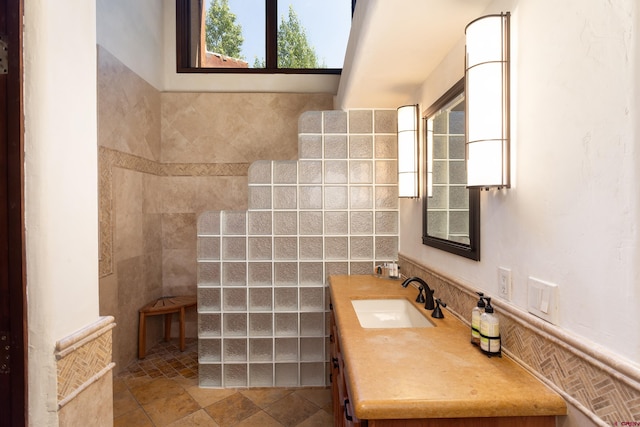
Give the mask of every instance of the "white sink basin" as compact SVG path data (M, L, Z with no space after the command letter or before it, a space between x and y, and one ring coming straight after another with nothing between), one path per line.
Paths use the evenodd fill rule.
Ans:
M406 299L363 299L351 301L361 326L364 328L421 328L434 326L413 304Z

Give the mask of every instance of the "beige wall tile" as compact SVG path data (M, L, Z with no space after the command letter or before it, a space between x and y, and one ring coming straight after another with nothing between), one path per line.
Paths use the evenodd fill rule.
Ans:
M117 297L117 307L115 315L117 326L114 330L113 349L113 358L119 368L124 368L129 362L137 357L138 343L138 310L154 299L162 295L161 266L160 253L156 256L150 255L136 256L116 263L116 272L118 292ZM153 343L158 341L162 335L162 326L159 318L152 318L147 323L147 343Z
M241 177L198 177L197 182L196 213L200 214L205 211L212 210L246 210L248 205L248 183L246 175Z
M154 88L126 67L106 50L98 45L98 138L100 145L154 160L160 160L160 93Z
M195 183L198 181L193 177L187 176L181 176L179 177L163 177L160 181L161 189L157 197L160 199L161 207L163 213L177 213L194 212L196 189Z
M110 426L113 418L112 343L112 332L115 325L113 317L104 315L92 323L58 340L55 345L55 356L57 372L57 395L59 422L59 426ZM91 417L87 418L86 407L92 407Z
M112 220L101 222L101 239L111 240L104 246L110 255L101 258L100 313L114 315L118 326L113 331L113 353L117 373L137 356L138 309L163 294L196 294L196 220L202 212L213 210L246 210L248 205L247 170L251 162L261 159L294 160L298 154L298 118L306 111L331 110L333 100L330 94L242 93L160 93L124 65L104 48L98 45L98 144L110 150L101 151L100 170L106 177L100 190L100 216ZM161 319L152 317L148 321L148 346L162 338ZM188 317L187 336L196 336L196 317ZM319 117L319 126L323 115L311 112L306 115L309 127L313 125L313 117Z
M113 385L111 373L108 373L84 390L66 405L59 410L59 425L62 427L85 427L89 426L98 427L109 427L113 425ZM90 407L90 416L87 412Z
M143 211L143 174L139 172L116 167L113 170L113 189L114 205L116 216L131 213L141 214Z
M113 236L114 240L114 260L116 261L141 255L143 252L143 222L142 205L143 197L142 174L140 173L119 168L114 168L113 173L113 195L114 199L113 206L114 230Z
M194 237L196 234L196 215L193 213L173 213L162 215L162 237L163 249L193 249L195 245Z
M162 214L143 214L143 242L144 248L143 250L144 254L159 253L162 251Z
M143 202L143 212L150 214L160 214L163 212L162 207L162 200L159 196L162 186L162 181L163 177L150 174L144 174L143 181L144 192L145 196Z
M100 315L103 316L110 315L115 317L118 310L118 286L117 277L115 274L111 274L100 279L99 284Z
M190 290L186 293L196 294L196 262L195 239L194 240L194 246L190 249L167 249L163 250L163 288L165 293L177 294L176 290Z
M148 303L149 302L158 297L162 296L162 290L163 286L162 281L162 251L144 253L143 258L143 270L144 278L143 280L145 289L144 294Z
M115 244L114 248L115 260L117 261L133 257L142 255L143 251L143 214L139 213L130 213L117 215L114 236Z
M330 109L332 105L332 96L328 94L234 93L162 93L162 162L195 163L208 162L225 163L252 162L256 160L263 160L297 159L298 118L304 111Z

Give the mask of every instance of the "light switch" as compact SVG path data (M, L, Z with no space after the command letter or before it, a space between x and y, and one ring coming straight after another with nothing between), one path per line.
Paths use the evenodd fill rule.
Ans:
M498 293L500 297L507 301L511 301L511 290L512 286L511 281L511 270L503 267L498 267L498 288L499 292Z
M544 289L541 294L542 294L542 297L540 303L540 311L547 314L549 313L549 300L550 298L548 289Z
M531 277L528 277L528 311L533 314L551 323L556 324L558 323L558 307L557 305L558 285Z

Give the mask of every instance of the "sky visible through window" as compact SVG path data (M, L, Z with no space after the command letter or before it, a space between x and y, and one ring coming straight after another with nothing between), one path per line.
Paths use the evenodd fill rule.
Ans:
M328 68L342 68L351 24L351 2L347 0L278 0L278 26L283 15L287 20L289 5L292 5L301 23L305 28L308 41L314 47L319 63L324 65ZM264 61L265 55L265 0L228 0L230 10L236 15L236 22L242 26L242 32L244 39L242 46L242 55L252 68L256 58ZM206 5L208 11L211 0L207 0Z

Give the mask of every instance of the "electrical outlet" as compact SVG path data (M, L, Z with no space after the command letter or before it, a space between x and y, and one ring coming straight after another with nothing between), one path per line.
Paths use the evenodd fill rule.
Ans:
M498 293L501 298L507 301L511 301L511 289L512 285L511 280L511 270L503 267L498 267Z
M540 280L529 276L528 281L528 311L533 314L553 324L558 324L558 285Z

